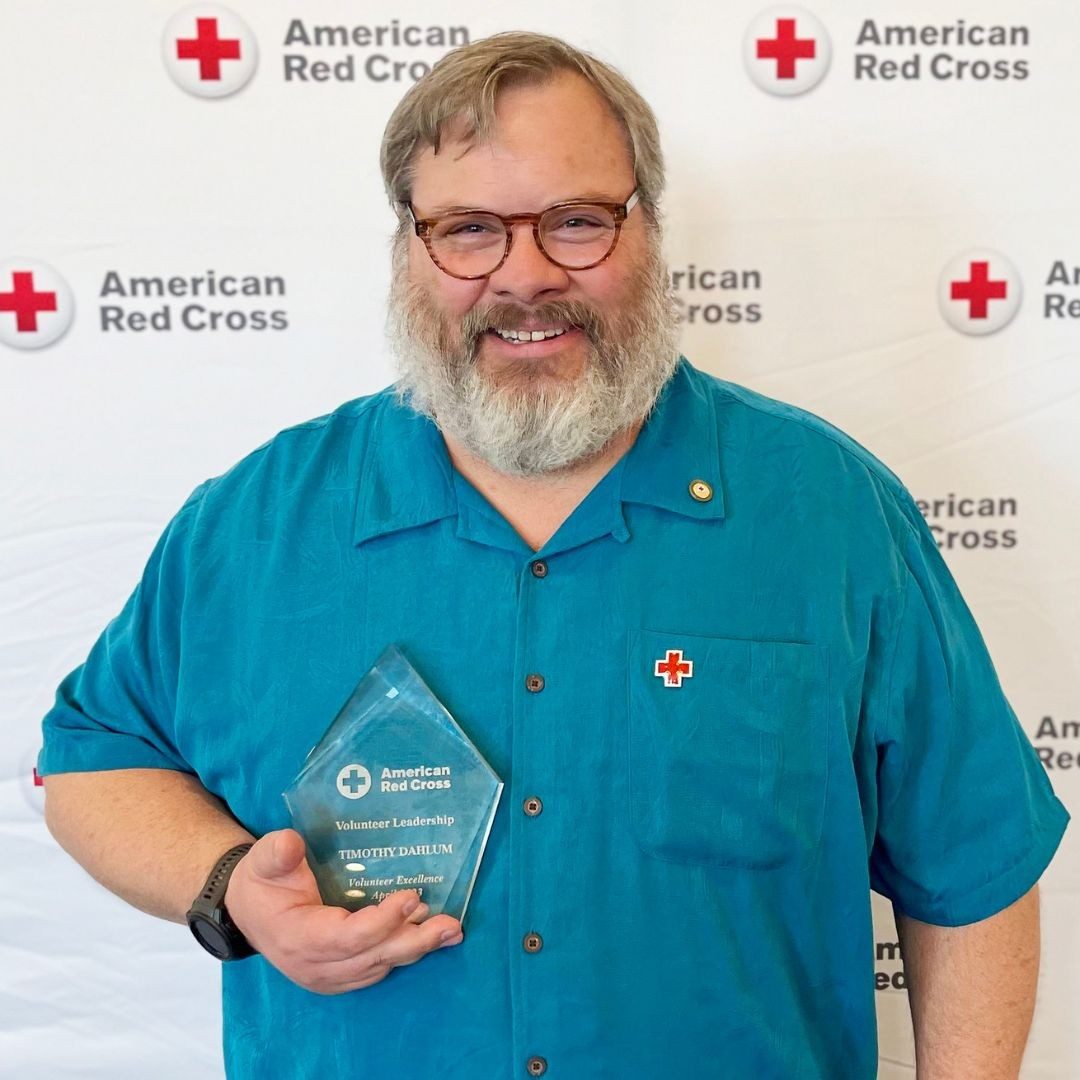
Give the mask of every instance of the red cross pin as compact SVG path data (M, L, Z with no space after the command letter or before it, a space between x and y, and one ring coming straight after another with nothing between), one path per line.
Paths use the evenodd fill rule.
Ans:
M655 663L654 674L663 679L665 687L681 687L683 678L689 678L693 676L693 663L690 659L684 660L682 650L674 649L669 649L663 659L658 659Z

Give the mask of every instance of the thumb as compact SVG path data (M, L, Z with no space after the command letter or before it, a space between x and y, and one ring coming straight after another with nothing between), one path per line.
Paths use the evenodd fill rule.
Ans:
M284 829L266 834L256 842L248 854L251 871L257 876L265 880L278 880L291 875L303 861L306 853L305 843L299 833L291 829Z

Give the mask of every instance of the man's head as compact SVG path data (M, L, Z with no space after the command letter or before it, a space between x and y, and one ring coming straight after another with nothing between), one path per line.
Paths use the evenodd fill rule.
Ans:
M388 193L400 217L394 243L389 332L399 368L401 392L471 452L502 472L528 476L555 473L585 462L649 411L677 360L678 320L661 252L657 204L664 178L655 120L646 103L617 71L553 38L516 32L485 39L448 54L405 96L388 123L382 147L382 169ZM531 223L510 225L511 247L502 265L483 278L454 277L435 264L412 222L441 218L454 209L486 210L502 216L541 212L556 203L589 201L625 204L635 190L639 200L621 223L611 254L588 269L567 269L548 258L536 245ZM503 340L495 330L564 330L556 337L516 344ZM575 244L588 220L570 216L558 228ZM484 245L483 230L467 223L456 228ZM467 276L470 267L442 260L446 268ZM557 259L561 252L553 241L549 253Z

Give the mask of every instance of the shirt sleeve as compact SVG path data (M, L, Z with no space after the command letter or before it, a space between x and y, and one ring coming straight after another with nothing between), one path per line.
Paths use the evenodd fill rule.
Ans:
M174 728L180 645L180 629L189 559L190 534L205 484L195 490L168 525L154 547L140 581L119 614L104 629L84 663L67 675L58 688L54 705L42 720L43 747L38 756L38 774L136 768L160 768L193 772L177 748Z
M922 517L908 495L901 544L903 559L891 651L885 653L884 706L876 731L878 806L877 828L869 863L871 885L905 914L928 923L955 927L987 918L1020 898L1035 884L1057 848L1069 818L1001 688L983 638Z

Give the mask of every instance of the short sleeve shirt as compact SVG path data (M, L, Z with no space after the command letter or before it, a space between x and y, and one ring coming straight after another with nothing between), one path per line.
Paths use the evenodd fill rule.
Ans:
M814 415L702 373L683 358L633 445L537 552L451 464L439 431L389 388L284 432L193 493L165 530L132 597L61 688L45 721L40 773L147 767L193 772L255 836L290 824L282 794L351 691L387 645L396 643L506 784L464 922L464 944L434 953L362 991L322 997L295 986L260 956L223 966L224 1055L229 1077L395 1076L588 1078L711 1075L816 1080L869 1080L877 1070L871 889L917 920L951 926L986 919L1028 892L1052 857L1068 819L1001 689L985 645L921 515L899 480L858 443Z

